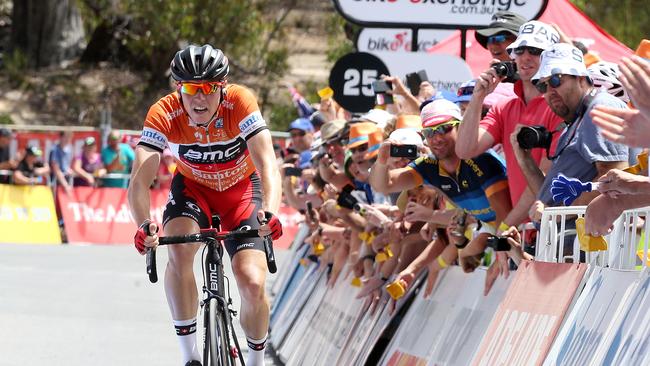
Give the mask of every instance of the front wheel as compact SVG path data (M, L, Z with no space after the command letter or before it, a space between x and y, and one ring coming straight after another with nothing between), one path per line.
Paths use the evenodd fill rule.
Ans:
M220 307L217 299L213 298L209 300L209 314L208 318L209 320L206 337L209 350L209 366L227 366L236 365L230 354L228 338L228 333L225 321L225 315L222 308Z

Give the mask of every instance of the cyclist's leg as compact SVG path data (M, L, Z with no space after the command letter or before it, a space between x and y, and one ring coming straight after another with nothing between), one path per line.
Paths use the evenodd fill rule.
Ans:
M168 263L165 274L165 290L181 349L183 363L193 360L200 360L196 339L196 317L198 306L198 295L193 266L194 258L201 244L188 244L168 246ZM197 192L192 189L192 184L178 174L172 182L172 186L163 218L163 222L165 235L184 235L198 232L201 227L207 227L210 223L203 207L207 206Z

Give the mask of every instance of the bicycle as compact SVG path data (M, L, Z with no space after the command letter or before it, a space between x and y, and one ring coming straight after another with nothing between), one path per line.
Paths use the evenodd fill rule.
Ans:
M229 280L224 275L222 259L223 255L223 241L227 239L236 239L258 237L258 230L220 231L214 228L203 229L198 233L186 235L159 237L159 245L167 245L191 243L204 243L202 254L204 261L202 265L202 273L203 281L202 292L204 297L200 304L203 311L203 366L236 366L236 359L240 359L241 365L245 365L237 337L232 322L232 317L237 317L237 312L231 308L232 304L228 280L228 287L225 286L224 279ZM156 265L155 248L149 248L146 254L146 266L150 282L156 283L158 279ZM264 243L267 265L271 273L275 273L277 269L271 239L267 236ZM218 217L213 217L213 221L218 223L213 226L220 227Z

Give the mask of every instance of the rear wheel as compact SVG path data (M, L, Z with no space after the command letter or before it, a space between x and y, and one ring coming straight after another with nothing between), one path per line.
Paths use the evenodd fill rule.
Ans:
M206 337L208 341L210 366L228 366L235 365L234 361L231 356L228 339L228 332L224 321L225 315L220 307L217 299L213 298L209 302L209 320Z

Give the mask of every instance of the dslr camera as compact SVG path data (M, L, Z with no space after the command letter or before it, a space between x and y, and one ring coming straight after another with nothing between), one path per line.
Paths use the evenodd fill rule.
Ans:
M511 61L503 61L505 62L500 62L492 65L491 67L495 70L497 75L500 77L504 77L508 79L515 79L517 74L517 68L515 63Z
M544 126L538 125L533 126L523 126L517 135L517 140L522 149L542 148L549 149L551 145L552 139L552 133L547 130Z
M512 248L511 247L510 243L508 243L508 237L502 236L488 236L486 245L496 251L508 251Z

